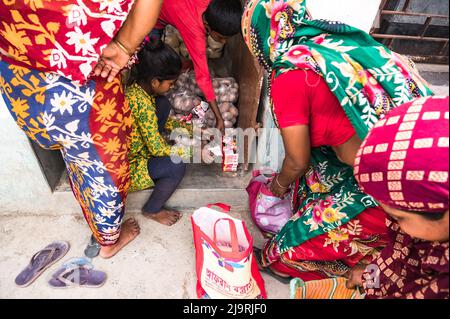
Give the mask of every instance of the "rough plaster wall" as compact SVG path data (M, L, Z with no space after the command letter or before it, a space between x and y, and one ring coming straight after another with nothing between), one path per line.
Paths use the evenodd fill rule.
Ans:
M26 136L17 126L5 105L0 95L0 213L7 212L21 211L25 209L31 209L40 202L44 203L52 194L40 167L30 144Z
M306 4L313 18L318 19L325 19L344 22L345 23L361 29L367 32L369 32L377 15L381 0L311 0Z

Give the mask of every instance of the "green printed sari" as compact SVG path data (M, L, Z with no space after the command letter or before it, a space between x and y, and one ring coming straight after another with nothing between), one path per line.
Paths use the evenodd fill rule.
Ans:
M298 69L307 69L315 71L325 79L330 89L337 98L359 137L364 140L369 131L382 116L395 107L415 98L433 94L409 60L395 53L376 41L367 33L343 23L309 19L306 13L306 0L250 0L246 6L242 22L242 29L245 42L263 67L275 78L285 72ZM305 261L296 259L299 247L312 240L320 240L324 249L332 247L333 253L343 249L341 256L367 255L373 252L376 234L365 235L361 225L370 222L361 220L357 217L364 211L377 206L374 200L360 190L353 175L352 168L340 162L330 147L312 149L311 160L311 167L307 174L299 179L294 196L295 214L282 230L267 243L264 252L264 261L269 264L279 261L292 268L305 272L309 266L299 265Z

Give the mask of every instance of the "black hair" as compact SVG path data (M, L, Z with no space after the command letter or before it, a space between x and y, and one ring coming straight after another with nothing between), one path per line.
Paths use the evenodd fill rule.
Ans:
M138 59L137 64L133 66L130 77L129 84L133 83L148 82L156 79L160 81L177 79L181 72L182 64L181 59L177 53L172 48L161 41L146 42L137 55Z
M224 36L232 36L237 34L241 32L241 21L243 13L242 5L240 0L211 0L211 1L204 14L204 18L209 25L212 31L214 31Z

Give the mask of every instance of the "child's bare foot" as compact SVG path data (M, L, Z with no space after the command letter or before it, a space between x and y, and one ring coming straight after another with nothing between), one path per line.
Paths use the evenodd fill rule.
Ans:
M115 255L130 242L138 236L140 232L140 228L138 223L135 218L130 218L123 222L121 227L121 231L120 236L118 241L115 245L111 246L102 246L100 252L100 256L105 259L109 259Z
M142 214L147 218L154 220L162 224L167 226L171 226L175 224L181 217L182 216L180 212L172 210L165 209L161 209L158 213L151 213L153 214L147 213Z

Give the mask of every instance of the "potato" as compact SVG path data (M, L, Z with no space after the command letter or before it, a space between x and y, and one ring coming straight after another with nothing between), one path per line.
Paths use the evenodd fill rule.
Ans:
M207 122L207 126L211 128L215 127L216 123L216 119L215 118L213 119L208 119Z
M223 113L221 114L228 112L228 109L229 111L231 105L228 103L221 103L219 106L220 113Z
M203 96L204 95L202 91L199 87L196 87L195 91L194 92L195 94L199 96Z
M232 128L234 124L230 121L224 121L225 128Z
M186 73L182 73L179 77L178 76L177 83L181 86L187 85L186 84L189 80L189 74L185 72Z
M219 79L213 79L212 81L214 89L219 89L220 87L220 81L217 80Z
M222 118L226 121L230 121L235 117L229 112L224 112L226 113L222 113Z
M210 109L206 112L205 117L207 119L215 119L215 117L214 112Z
M237 108L233 105L229 108L229 112L234 116L232 117L237 117L239 114L239 112Z
M199 98L195 98L194 97L193 102L194 107L199 106L201 104L201 100Z

